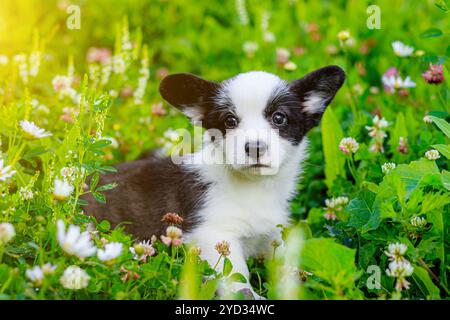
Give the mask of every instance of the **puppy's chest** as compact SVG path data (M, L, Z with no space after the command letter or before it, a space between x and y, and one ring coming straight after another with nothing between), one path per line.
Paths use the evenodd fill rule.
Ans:
M225 187L221 186L217 186L211 189L207 196L207 200L204 206L199 213L204 224L211 225L216 229L226 232L232 232L241 237L246 237L270 233L275 229L277 224L286 224L289 217L287 196L278 190L274 190L266 187L251 187L229 186Z

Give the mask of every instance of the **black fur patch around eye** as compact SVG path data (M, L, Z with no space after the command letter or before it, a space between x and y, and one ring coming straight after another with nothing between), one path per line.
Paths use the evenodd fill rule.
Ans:
M275 89L265 109L264 114L267 120L275 127L279 129L280 136L290 141L295 145L299 144L307 132L312 128L318 125L326 108L331 102L342 85L345 80L345 73L339 66L328 66L312 72L288 85ZM288 118L287 123L281 126L274 125L271 120L272 114L276 111L283 112ZM308 108L309 99L313 97L319 97L319 100L315 101L313 106Z
M226 118L230 115L235 115L235 108L232 102L229 98L225 96L221 96L221 98L216 100L216 101L207 111L203 120L203 127L207 129L217 129L221 131L223 137L225 137L227 128L226 129L225 122Z
M283 88L279 88L275 90L264 111L264 116L274 129L278 129L281 137L289 141L294 145L298 145L302 140L307 131L307 127L305 124L305 117L301 110L302 109L301 102L298 96L291 92L290 92L288 87ZM272 115L276 112L281 112L286 115L287 119L286 123L280 126L275 125L272 121Z

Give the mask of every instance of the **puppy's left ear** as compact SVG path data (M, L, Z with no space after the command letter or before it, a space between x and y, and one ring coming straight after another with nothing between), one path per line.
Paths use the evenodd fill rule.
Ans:
M198 121L202 121L206 113L211 106L212 101L219 87L219 84L215 82L205 80L192 74L186 73L177 73L165 77L160 84L159 90L162 97L173 106L180 110L194 122Z
M306 132L319 123L326 108L331 102L342 85L345 80L345 73L342 68L333 65L321 68L308 74L302 78L294 81L290 85L290 91L297 95L301 102L302 106L302 112L304 115L306 120L305 125Z

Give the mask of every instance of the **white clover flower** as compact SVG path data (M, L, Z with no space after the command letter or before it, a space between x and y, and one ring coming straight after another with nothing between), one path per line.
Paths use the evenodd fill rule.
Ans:
M381 168L383 174L387 174L392 171L392 170L396 168L396 164L391 162L386 162L388 163L384 163Z
M380 94L379 93L380 91L378 87L374 86L371 86L369 90L369 92L374 95Z
M53 78L52 83L53 87L56 92L63 92L67 91L71 89L72 81L71 77L58 75Z
M414 269L410 262L406 260L398 262L394 261L392 261L389 265L389 269L385 270L388 275L388 276L395 277L402 277L411 276L413 273Z
M414 269L410 262L406 260L402 260L404 261L393 261L389 264L389 268L385 270L388 276L397 278L396 285L395 287L397 291L400 291L404 289L408 289L410 284L405 278L412 275L414 271Z
M290 53L288 49L284 48L276 48L276 52L277 62L281 64L284 64L288 62L291 54Z
M425 115L423 118L423 122L427 124L431 124L433 122L430 116L429 115Z
M173 226L169 226L166 230L166 235L172 239L179 238L182 236L182 230L180 228Z
M118 93L117 90L111 90L110 89L109 94L112 98L114 98L118 97Z
M25 201L33 199L34 195L32 190L28 187L21 187L19 190L19 195L21 200Z
M23 120L19 122L21 127L24 132L24 138L28 140L33 140L47 137L52 136L52 133L48 132L43 129L39 127L33 122L27 121L28 120Z
M121 252L122 252L123 244L118 242L113 242L106 244L104 249L99 249L97 253L98 258L102 261L110 261L115 259L120 256Z
M58 75L57 77L56 75L52 81L52 84L55 91L59 93L60 99L67 97L73 99L75 104L77 102L75 102L77 98L77 94L76 90L71 87L72 83L72 76L64 76Z
M355 38L351 37L345 42L345 45L348 47L354 47L356 43L356 42Z
M344 43L348 40L349 40L351 36L349 31L345 30L344 31L340 31L337 35L338 39L343 43Z
M152 245L151 241L142 241L129 248L130 252L134 255L134 259L136 260L145 261L148 256L152 256L155 254L155 250Z
M41 286L42 282L46 275L52 274L55 270L56 268L57 267L49 263L48 263L41 267L40 266L36 266L31 269L27 269L25 273L26 277L37 286Z
M348 197L342 196L336 198L326 199L325 202L326 207L324 208L325 212L323 216L327 220L336 220L337 218L337 213L343 210L345 205L347 205L349 201Z
M52 265L51 263L47 263L41 267L42 271L43 271L44 275L48 275L54 273L54 271L55 271L57 267L56 265Z
M422 217L417 216L415 217L414 217L410 220L410 224L415 227L423 227L427 224L427 220L426 219Z
M15 230L13 225L9 223L5 222L1 223L0 224L0 245L4 245L11 241L12 239L15 235Z
M384 117L380 119L377 114L373 119L373 121L374 125L378 128L385 128L389 125L387 121Z
M178 132L177 131L172 129L169 129L165 131L163 135L165 135L163 136L172 142L175 142L179 140L180 136Z
M400 76L396 76L392 75L393 76L383 76L382 78L382 82L385 87L391 91L401 89L405 89L412 88L416 87L416 83L408 76L404 79L403 80Z
M344 196L340 196L335 199L335 204L338 206L342 206L347 205L349 201L348 197Z
M67 182L59 179L55 179L54 185L53 196L55 200L61 201L65 200L70 197L70 196L74 190L73 186Z
M373 140L372 146L370 147L370 151L373 152L384 152L383 144L384 138L388 136L387 135L385 131L383 129L387 127L389 124L384 117L380 119L378 115L376 115L372 120L374 125L372 126L366 126L366 128L369 132L369 136L374 139Z
M7 65L9 63L9 59L8 56L4 55L0 55L0 65Z
M295 62L289 61L284 65L284 69L288 71L293 71L297 69L297 64L293 63Z
M348 155L348 154L352 153L356 153L359 148L359 145L354 138L348 137L346 137L341 140L339 144L339 149L344 153Z
M374 126L366 126L366 128L369 132L369 136L376 139L383 139L387 136L385 131L381 129L387 128L388 124L388 123L384 118L380 119L377 114L373 119L373 122Z
M73 290L77 290L82 289L87 287L89 282L90 277L87 273L87 272L77 266L69 266L64 272L61 278L60 277L60 282L64 288Z
M177 246L181 245L182 243L182 238L181 240L182 235L182 231L180 228L173 226L169 226L166 230L166 235L161 235L161 241L168 246L172 245Z
M257 51L259 47L257 43L255 42L249 41L244 42L242 49L246 53L248 57L253 57L256 51Z
M25 273L26 277L37 286L41 285L44 278L44 273L40 266L36 266L31 269L27 269Z
M414 52L414 48L407 45L406 45L400 41L395 41L392 43L392 47L393 49L395 54L400 57L406 57L410 56Z
M436 160L440 158L440 155L438 151L434 149L430 150L425 153L425 157L429 160L434 161L432 160Z
M57 237L59 244L62 248L67 254L76 256L81 259L91 256L95 254L97 249L92 242L89 232L86 231L81 233L79 226L69 225L66 233L65 228L65 223L61 220L57 220Z
M4 160L2 159L0 159L0 181L5 181L13 176L16 172L15 170L12 170L10 165L6 166L5 167Z
M272 32L268 31L266 31L265 33L264 31L263 37L264 41L268 43L275 42L276 38L276 37Z
M398 243L393 243L389 244L388 249L385 253L389 258L389 260L394 261L400 262L405 260L403 256L406 252L408 248L405 244L396 242Z

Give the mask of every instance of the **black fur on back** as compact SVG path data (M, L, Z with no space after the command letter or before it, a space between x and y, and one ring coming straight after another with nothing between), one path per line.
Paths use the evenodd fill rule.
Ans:
M189 231L198 222L195 214L202 205L203 196L209 184L201 181L198 172L192 171L173 163L170 158L161 158L153 156L148 158L120 164L116 167L119 172L111 174L102 175L99 184L100 185L116 182L118 186L111 190L104 192L106 199L106 204L99 203L90 194L81 197L89 202L85 210L86 214L95 216L98 221L107 220L114 226L123 223L127 232L140 239L148 239L153 235L160 235L165 233L166 224L160 221L163 215L170 212L179 214L184 220L181 227L185 231Z

